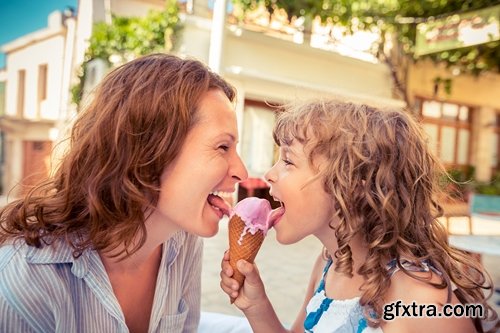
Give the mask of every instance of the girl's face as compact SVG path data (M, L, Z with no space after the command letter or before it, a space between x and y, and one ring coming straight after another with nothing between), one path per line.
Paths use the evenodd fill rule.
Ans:
M277 200L281 202L284 209L284 213L274 226L277 240L284 245L294 243L309 235L314 235L321 239L332 231L328 224L332 215L332 199L324 190L322 177L317 177L317 171L310 165L303 145L293 139L291 146L284 145L280 146L280 158L274 166L264 175L270 184L270 194ZM324 157L318 156L314 161L320 169L325 162Z
M228 214L230 207L220 197L216 195L218 191L227 192L234 192L236 183L247 178L247 171L236 151L236 146L238 139L238 133L236 115L229 100L221 90L217 89L208 91L202 98L198 106L198 122L190 131L176 159L166 167L161 176L161 191L157 207L150 220L161 225L170 232L180 229L206 238L215 235L218 231L218 223L224 214Z

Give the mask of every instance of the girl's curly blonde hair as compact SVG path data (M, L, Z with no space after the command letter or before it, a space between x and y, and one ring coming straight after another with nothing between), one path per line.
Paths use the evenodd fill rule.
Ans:
M402 110L387 110L366 105L330 100L313 100L293 103L285 107L285 111L279 114L274 132L274 138L277 145L290 144L294 139L303 144L311 165L315 156L322 154L328 161L318 176L323 178L325 191L331 195L335 213L329 226L334 229L339 248L334 254L336 271L352 276L353 262L349 242L357 234L361 234L369 250L366 260L357 273L364 277L363 292L360 302L365 309L365 316L370 326L376 327L380 325L384 296L391 284L387 276L387 258L395 258L402 271L416 279L422 280L440 289L448 288L448 303L451 299L452 283L456 285L455 293L462 303L482 303L493 321L498 316L487 303L482 289L493 291L491 279L480 263L464 252L450 247L445 229L437 219L444 213L437 199L440 192L438 184L439 177L447 172L428 147L422 129L409 113ZM442 273L442 283L435 284L414 274L399 263L401 258L420 264L426 259ZM482 332L480 320L475 321L477 331Z

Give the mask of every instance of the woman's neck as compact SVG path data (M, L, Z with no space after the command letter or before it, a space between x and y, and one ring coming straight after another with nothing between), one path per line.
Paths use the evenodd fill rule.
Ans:
M120 256L116 257L114 255L121 252L125 249L125 245L121 244L114 250L110 252L99 251L99 253L102 261L108 273L112 271L133 272L144 268L152 263L157 263L159 266L159 261L161 257L162 244L173 236L179 229L153 212L154 213L150 214L145 222L146 230L146 240L142 246L135 252L131 255L124 259ZM135 245L139 240L138 235L133 242Z
M145 244L138 250L126 258L122 258L121 256L116 257L114 256L122 247L117 248L114 252L106 252L100 251L99 254L105 268L108 273L131 273L143 270L148 267L159 265L161 258L162 250L162 246L158 245L153 248Z

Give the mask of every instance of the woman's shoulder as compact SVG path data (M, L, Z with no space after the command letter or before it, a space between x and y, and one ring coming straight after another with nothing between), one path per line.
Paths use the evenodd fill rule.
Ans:
M32 246L25 243L24 240L19 239L10 243L1 245L0 248L0 276L15 275L17 281L23 278L33 280L33 276L37 276L39 271L47 272L52 270L57 271L61 269L57 264L73 263L77 260L73 256L73 250L70 245L63 241L55 241L50 244L44 244L39 247Z
M9 269L9 267L13 267L12 260L16 261L25 256L27 248L27 245L20 242L11 242L0 245L0 274Z
M27 245L23 242L17 242L0 246L0 279L2 282L0 285L0 297L9 304L15 304L18 306L34 306L38 307L45 306L50 302L65 289L64 277L68 274L62 274L61 265L56 263L52 264L54 260L60 262L60 253L54 253L53 256L47 256L47 249L52 247L47 245L41 249Z

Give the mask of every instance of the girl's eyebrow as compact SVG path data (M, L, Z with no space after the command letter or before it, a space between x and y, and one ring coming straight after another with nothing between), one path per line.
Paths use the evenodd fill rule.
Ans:
M293 149L289 146L282 146L282 148L284 152L285 153L290 154L294 156L298 156L297 155Z

